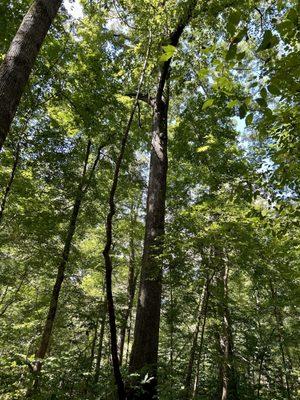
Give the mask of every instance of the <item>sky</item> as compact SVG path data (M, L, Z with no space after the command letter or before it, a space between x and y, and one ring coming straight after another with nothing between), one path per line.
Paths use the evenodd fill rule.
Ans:
M64 4L69 13L75 18L80 18L83 16L82 9L81 4L80 6L79 0L72 0L74 1L68 0L64 0Z

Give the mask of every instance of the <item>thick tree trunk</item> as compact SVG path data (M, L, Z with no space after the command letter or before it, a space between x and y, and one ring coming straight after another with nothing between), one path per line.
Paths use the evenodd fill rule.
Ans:
M191 396L191 390L192 376L197 348L198 341L198 337L200 332L201 324L205 312L207 301L208 295L209 281L210 280L206 279L200 298L198 310L197 315L198 313L196 328L193 336L193 340L191 348L188 366L185 381L185 392L184 399L188 400Z
M41 46L63 0L36 0L30 7L21 24L14 38L3 62L0 67L0 151L8 133L26 84L28 80Z
M14 157L14 160L10 176L10 178L5 189L3 197L0 206L0 223L2 222L3 216L3 215L8 197L14 180L17 168L19 163L20 153L20 143L18 143L16 149Z
M219 277L219 283L220 296L218 310L219 308L219 313L222 324L221 332L219 334L219 343L221 356L220 375L220 385L221 389L220 398L222 400L239 400L237 387L236 374L234 364L233 341L232 331L229 308L228 305L228 267L225 263L221 270Z
M160 312L162 281L162 260L158 258L163 252L163 243L165 212L166 183L168 162L167 155L167 104L160 99L155 105L154 112L153 132L147 204L146 225L139 294L135 327L134 340L130 362L130 371L137 371L147 366L148 371L155 379L156 373L158 347Z
M168 109L168 96L164 97L165 86L169 76L171 58L162 64L156 95L151 103L153 107L153 125L152 142L146 216L146 223L139 292L133 344L129 367L131 372L142 371L148 373L153 379L143 387L145 391L144 398L152 399L156 394L157 378L156 380L159 336L160 315L162 284L162 266L163 242L165 219L165 205L168 162L167 151L168 131L167 127ZM185 10L176 27L167 40L171 46L176 47L186 26L190 22L198 0L191 0L186 6Z
M130 250L129 269L128 274L127 297L127 306L124 313L122 324L120 332L120 339L119 352L120 364L122 364L123 357L126 332L128 329L128 321L131 314L136 288L137 277L135 257L135 253L134 230L134 226L136 222L136 214L131 222L132 225L130 231Z

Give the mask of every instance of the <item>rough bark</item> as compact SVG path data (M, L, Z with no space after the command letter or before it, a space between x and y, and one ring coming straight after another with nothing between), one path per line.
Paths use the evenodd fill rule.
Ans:
M25 87L29 79L29 77L42 44L63 0L36 0L30 7L21 24L14 38L3 62L0 67L0 151L8 133Z
M141 370L144 366L149 366L149 371L155 378L156 374L160 313L161 294L162 284L162 272L161 261L159 257L163 252L163 244L165 209L166 183L168 161L167 156L167 104L161 99L155 106L154 111L153 132L152 147L150 165L150 173L148 189L146 225L138 303L135 327L134 340L131 356L130 365L130 371L136 371Z
M2 222L4 210L5 210L6 203L11 190L12 185L14 180L20 157L20 143L17 143L16 152L15 150L14 160L9 180L5 189L3 197L0 206L0 223Z
M162 280L162 261L160 257L163 252L163 240L165 224L165 205L168 162L167 152L168 130L167 126L168 108L168 99L164 98L165 87L170 71L171 58L161 65L160 75L155 98L151 102L154 110L153 115L152 143L146 214L146 223L139 292L134 335L134 340L130 360L130 371L134 372L143 370L153 377L146 389L148 398L153 398L156 393L156 378L159 334ZM176 27L167 40L172 46L176 47L186 26L191 20L197 1L193 0L187 4L184 14L180 19Z

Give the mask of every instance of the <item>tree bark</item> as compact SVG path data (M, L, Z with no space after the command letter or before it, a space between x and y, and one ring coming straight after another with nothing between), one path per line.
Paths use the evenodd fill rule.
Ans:
M200 330L201 324L205 311L208 298L209 280L207 277L204 285L200 298L198 310L197 315L198 313L196 328L193 336L193 340L190 352L189 361L185 381L185 392L184 399L186 400L190 399L191 395L191 389L192 375L197 348L198 338Z
M286 391L287 399L291 399L291 389L290 380L291 366L290 357L287 350L284 345L284 338L283 334L284 330L283 319L280 311L277 304L278 300L277 299L277 294L275 290L274 285L270 279L269 282L273 303L274 312L277 329L277 333L279 341L279 346L282 359L283 369L284 369L285 387ZM289 359L289 363L287 362L287 358Z
M130 360L130 371L134 372L143 370L153 378L145 389L150 400L156 393L156 381L161 301L162 283L162 261L160 257L163 253L163 240L165 225L165 210L166 186L168 163L167 151L168 131L167 125L168 109L168 98L164 98L164 90L170 71L171 58L162 64L158 85L155 98L152 102L153 108L152 148L151 153L146 215L146 223L139 292L134 335L134 340ZM186 26L191 20L197 1L193 0L188 3L184 14L167 40L171 46L177 47L181 36Z
M12 185L14 180L20 157L20 144L18 141L14 157L14 160L11 172L9 181L8 181L2 200L0 206L0 223L2 222L4 210L5 210L6 203L11 190Z
M204 310L203 315L203 321L201 329L200 341L199 345L197 361L195 378L192 396L192 399L195 399L196 397L199 381L200 372L200 368L202 356L203 343L204 339L204 335L206 323L208 306L209 296L209 290L206 297L206 298Z
M129 271L128 274L127 297L127 306L124 313L122 324L120 332L120 344L119 348L120 348L119 352L120 356L120 364L122 364L124 349L125 340L126 332L128 329L128 321L131 314L136 289L137 277L135 254L134 228L136 221L136 215L131 219L130 240L129 246L130 248Z
M103 345L105 329L107 310L107 301L105 298L103 305L104 305L103 312L101 320L98 347L96 359L95 371L94 378L94 383L98 383L100 374L100 370L102 358L103 349Z
M35 0L30 7L21 24L14 38L3 62L0 67L0 151L8 134L8 133L25 87L29 79L29 77L42 44L63 0Z
M125 130L122 138L120 150L116 163L112 184L109 195L108 206L108 212L106 220L106 241L103 252L105 268L105 278L108 313L110 332L110 339L111 355L115 381L117 388L119 400L125 400L126 396L124 383L120 368L120 364L118 352L117 337L117 333L114 302L112 287L112 269L113 269L111 256L110 254L112 245L113 233L113 218L116 212L115 205L115 197L118 184L120 171L124 156L128 138L135 112L137 108L141 89L143 84L151 46L152 39L150 35L149 43L139 83L137 92Z
M234 364L233 341L231 322L228 304L228 276L229 270L227 264L225 263L220 272L218 281L220 292L219 304L218 306L220 318L222 322L221 331L219 334L219 343L221 356L220 375L220 385L221 389L220 398L222 400L239 400L237 387L236 374Z

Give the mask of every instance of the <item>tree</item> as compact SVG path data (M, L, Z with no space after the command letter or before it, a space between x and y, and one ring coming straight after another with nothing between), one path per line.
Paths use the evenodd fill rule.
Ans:
M154 377L150 382L149 395L151 399L155 392L159 332L160 310L162 283L162 276L161 257L163 253L163 241L165 218L165 203L168 160L167 151L168 129L167 125L169 100L168 88L165 89L169 75L172 56L172 52L162 64L156 93L151 103L153 107L153 123L152 144L147 202L146 223L143 258L142 263L138 305L136 317L134 340L130 361L130 371L138 371L146 368L145 372ZM197 1L190 1L187 6L173 31L167 41L171 49L175 49L185 28L192 18Z
M41 46L56 15L63 0L56 0L52 1L46 0L36 0L29 9L22 22L0 67L0 151L5 141L25 87L28 80Z

